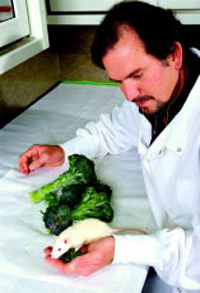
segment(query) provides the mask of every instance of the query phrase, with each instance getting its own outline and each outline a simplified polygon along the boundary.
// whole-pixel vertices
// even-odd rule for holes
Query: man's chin
[[[148,115],[152,115],[156,113],[158,110],[154,109],[152,109],[145,107],[138,107],[141,113]]]
[[[154,108],[152,104],[152,107],[140,107],[138,106],[140,110],[140,112],[141,112],[147,115],[153,115],[155,114],[164,108],[165,104],[166,103],[162,103],[155,105],[155,106]]]

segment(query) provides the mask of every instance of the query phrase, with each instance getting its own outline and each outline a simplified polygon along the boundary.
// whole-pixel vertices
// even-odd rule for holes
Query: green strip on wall
[[[70,80],[63,80],[62,83],[71,84],[78,84],[93,85],[108,86],[114,86],[118,87],[119,85],[115,82],[104,82],[90,81],[86,81],[82,80],[84,81]]]

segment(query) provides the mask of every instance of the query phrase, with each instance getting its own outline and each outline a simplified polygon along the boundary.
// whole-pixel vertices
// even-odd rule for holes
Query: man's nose
[[[129,80],[126,80],[122,81],[121,85],[121,89],[125,95],[127,100],[127,101],[131,102],[132,101],[138,97],[140,96],[140,90],[136,81]]]

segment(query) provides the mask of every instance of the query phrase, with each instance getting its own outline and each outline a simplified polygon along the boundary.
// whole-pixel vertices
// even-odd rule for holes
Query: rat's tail
[[[124,228],[117,228],[113,229],[113,233],[119,233],[123,232],[128,233],[132,232],[130,233],[134,233],[137,232],[135,233],[146,234],[144,235],[148,234],[147,231],[144,230],[140,228],[132,227],[127,228],[123,227]]]

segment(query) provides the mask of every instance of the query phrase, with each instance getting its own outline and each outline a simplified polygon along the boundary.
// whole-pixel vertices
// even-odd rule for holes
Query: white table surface
[[[53,235],[47,235],[42,220],[41,210],[45,210],[43,204],[33,205],[28,196],[28,192],[54,179],[65,170],[66,166],[54,168],[42,168],[27,176],[19,172],[17,163],[18,155],[34,143],[51,144],[59,144],[73,137],[77,128],[84,126],[87,122],[97,120],[100,114],[109,112],[116,104],[120,105],[123,100],[123,96],[117,87],[89,85],[60,84],[50,92],[2,129],[0,131],[0,233],[1,237],[0,246],[0,289],[2,293],[27,293],[38,292],[42,293],[71,292],[77,293],[104,292],[140,293],[146,277],[147,267],[132,265],[110,265],[87,277],[65,275],[44,262],[43,253],[43,248],[54,243]],[[100,179],[111,186],[113,190],[112,200],[115,216],[110,226],[117,227],[138,226],[153,232],[156,228],[150,208],[146,197],[139,159],[137,153],[135,149],[120,155],[109,155],[97,163],[96,170]]]

